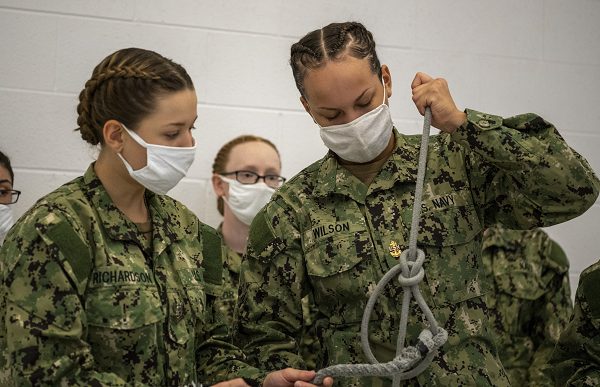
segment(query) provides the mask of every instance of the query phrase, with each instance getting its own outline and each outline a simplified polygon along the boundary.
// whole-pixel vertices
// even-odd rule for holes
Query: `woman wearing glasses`
[[[245,252],[249,231],[249,227],[255,215],[269,200],[274,191],[284,183],[286,179],[280,175],[281,171],[281,162],[279,153],[275,145],[267,139],[251,135],[242,135],[230,141],[221,147],[214,160],[212,181],[214,190],[217,197],[217,206],[219,213],[223,216],[223,220],[218,229],[223,239],[224,292],[221,304],[216,309],[220,311],[227,322],[231,324],[233,317],[233,310],[237,297],[237,289],[241,257]]]
[[[9,205],[17,202],[20,193],[21,192],[13,189],[14,175],[10,162],[10,160],[4,153],[0,152],[0,246],[1,246],[8,232],[14,223],[14,220],[11,208]]]

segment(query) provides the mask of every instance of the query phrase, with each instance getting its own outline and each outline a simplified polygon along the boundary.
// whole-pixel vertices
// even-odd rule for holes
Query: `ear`
[[[381,67],[382,74],[383,80],[385,86],[387,97],[389,99],[392,95],[392,80],[390,71],[387,65],[383,64]]]
[[[217,197],[221,197],[225,196],[228,192],[228,184],[223,181],[218,174],[213,174],[211,179],[212,183],[213,189]]]
[[[116,153],[120,153],[123,148],[123,128],[121,124],[117,121],[112,119],[105,122],[102,131],[103,136],[105,145]]]

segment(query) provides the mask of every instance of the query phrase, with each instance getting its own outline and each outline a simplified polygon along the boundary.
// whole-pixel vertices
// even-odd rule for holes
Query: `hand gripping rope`
[[[372,364],[343,364],[331,366],[318,371],[312,383],[320,385],[325,377],[347,377],[366,376],[393,377],[393,386],[399,386],[400,381],[415,377],[425,370],[430,364],[437,351],[447,340],[448,336],[447,331],[440,327],[420,292],[419,285],[425,275],[422,266],[425,260],[425,255],[423,251],[417,248],[417,235],[420,218],[423,187],[427,161],[428,145],[431,121],[431,110],[427,106],[424,117],[423,133],[421,141],[419,159],[409,243],[409,249],[400,254],[399,263],[387,272],[377,285],[369,299],[364,311],[361,326],[361,341],[364,353]],[[397,340],[396,356],[392,361],[380,364],[371,351],[368,339],[368,329],[370,317],[377,299],[389,281],[397,275],[400,284],[403,288],[403,297],[399,332]],[[410,303],[412,296],[421,309],[429,324],[429,328],[423,329],[415,346],[404,347]]]

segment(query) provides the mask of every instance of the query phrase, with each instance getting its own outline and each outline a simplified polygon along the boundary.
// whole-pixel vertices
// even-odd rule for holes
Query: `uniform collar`
[[[120,240],[137,241],[138,232],[135,224],[127,218],[124,215],[114,204],[94,170],[94,163],[92,163],[86,171],[83,177],[84,191],[86,196],[96,211],[103,225],[104,229],[111,239]],[[166,246],[175,241],[183,238],[182,232],[180,228],[172,229],[167,221],[172,217],[166,209],[172,206],[165,199],[165,198],[146,189],[145,196],[152,217],[153,235],[154,252],[165,250]]]
[[[383,166],[372,184],[368,187],[346,169],[340,165],[335,156],[331,151],[323,158],[317,177],[317,183],[313,191],[316,197],[327,196],[334,193],[348,196],[358,202],[364,202],[367,195],[380,190],[389,189],[398,183],[414,183],[416,179],[420,141],[410,141],[408,137],[401,134],[394,128],[393,132],[396,138],[396,148],[388,160]],[[413,140],[418,137],[413,136]]]

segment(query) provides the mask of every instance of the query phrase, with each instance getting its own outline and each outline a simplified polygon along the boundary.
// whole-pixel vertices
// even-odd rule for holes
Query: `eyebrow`
[[[172,126],[170,125],[177,126],[184,126],[188,123],[186,122],[172,122],[168,124],[166,125],[168,126]],[[196,121],[198,117],[199,116],[196,116],[193,121],[192,124],[193,125]]]
[[[1,181],[0,179],[0,184],[7,183],[9,183],[12,187],[12,182],[10,180],[6,179],[2,179]]]
[[[355,102],[358,102],[372,87],[370,87],[366,89],[355,99]],[[317,107],[320,109],[336,111],[340,109],[335,108],[323,107]]]

